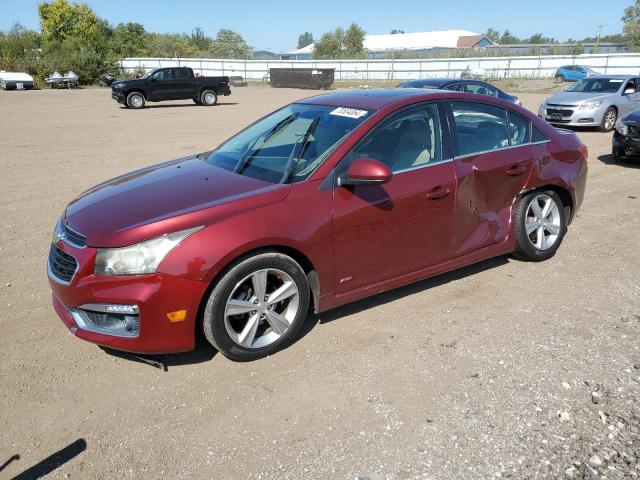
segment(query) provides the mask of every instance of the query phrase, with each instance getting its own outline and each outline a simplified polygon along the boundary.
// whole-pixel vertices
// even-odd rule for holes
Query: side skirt
[[[336,295],[330,294],[320,297],[317,311],[322,312],[371,296],[397,288],[482,261],[491,258],[513,252],[515,248],[515,241],[514,236],[510,235],[502,243],[490,245],[486,247],[437,265],[398,276],[390,279]]]

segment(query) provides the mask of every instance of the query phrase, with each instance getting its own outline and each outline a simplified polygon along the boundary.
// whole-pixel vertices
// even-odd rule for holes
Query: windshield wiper
[[[295,142],[291,152],[288,158],[283,175],[279,183],[286,183],[291,175],[293,167],[295,155],[298,145],[301,145],[300,150],[298,157],[302,158],[310,137],[316,129],[321,118],[317,117],[311,123],[305,132],[298,141]]]
[[[260,140],[264,143],[272,136],[294,120],[300,114],[297,112],[295,112],[290,115],[276,124],[274,127],[265,134],[259,136],[247,148],[240,157],[233,171],[235,173],[240,173],[245,166],[248,161],[251,157],[249,155],[252,151],[254,147]]]

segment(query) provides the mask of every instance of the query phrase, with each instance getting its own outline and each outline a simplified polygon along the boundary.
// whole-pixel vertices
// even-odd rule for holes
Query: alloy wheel
[[[254,349],[269,346],[282,337],[290,328],[298,312],[300,301],[300,293],[297,285],[290,275],[280,269],[270,268],[255,271],[236,284],[226,303],[224,317],[226,331],[234,342],[243,347]]]
[[[204,96],[204,103],[206,103],[208,105],[213,105],[215,102],[215,95],[212,93],[206,93]]]
[[[142,105],[143,104],[142,99],[140,96],[136,95],[133,95],[130,101],[132,106],[135,108],[140,108]]]
[[[606,114],[604,124],[605,129],[610,130],[614,128],[616,119],[616,112],[613,110],[609,110]]]
[[[532,245],[539,250],[548,250],[554,246],[561,232],[561,217],[559,208],[554,199],[545,194],[539,194],[530,203],[527,209],[525,223],[526,233]]]

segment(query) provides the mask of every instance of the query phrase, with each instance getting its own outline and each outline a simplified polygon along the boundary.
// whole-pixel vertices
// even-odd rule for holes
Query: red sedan
[[[187,351],[194,348],[197,332],[201,330],[212,345],[233,360],[252,360],[275,352],[294,340],[310,309],[322,311],[472,263],[511,252],[524,259],[539,261],[553,257],[582,201],[586,183],[587,149],[573,133],[553,128],[523,108],[498,99],[463,93],[409,89],[384,89],[330,93],[293,103],[259,120],[212,151],[135,171],[94,187],[70,203],[56,227],[47,265],[55,310],[73,334],[85,340],[121,350],[151,353]]]

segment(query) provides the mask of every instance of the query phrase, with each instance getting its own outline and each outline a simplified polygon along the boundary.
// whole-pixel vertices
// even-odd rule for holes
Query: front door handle
[[[426,195],[428,199],[432,200],[436,200],[444,198],[450,194],[451,192],[449,188],[442,188],[441,186],[437,186],[439,187],[436,187],[430,192]]]
[[[525,172],[526,170],[526,166],[521,164],[517,164],[519,165],[514,165],[509,168],[506,172],[507,175],[514,176],[520,175],[520,174]]]

